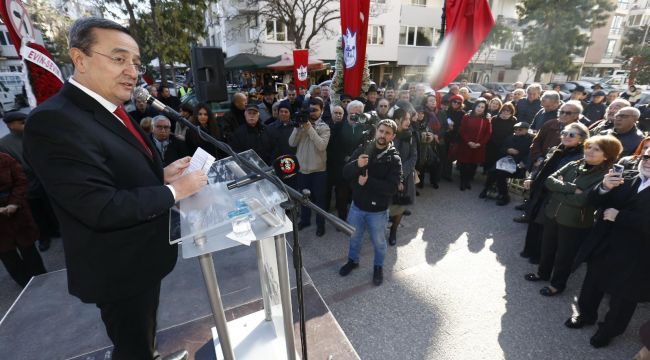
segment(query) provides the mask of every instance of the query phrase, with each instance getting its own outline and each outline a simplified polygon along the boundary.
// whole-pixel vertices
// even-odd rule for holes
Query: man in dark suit
[[[163,169],[161,160],[149,139],[126,114],[122,104],[129,100],[139,75],[143,73],[138,45],[125,28],[109,20],[94,18],[81,18],[72,25],[69,36],[69,53],[75,72],[60,92],[36,108],[28,117],[24,137],[24,154],[49,196],[60,223],[67,267],[69,292],[86,303],[95,303],[99,309],[108,335],[114,344],[113,359],[158,359],[155,347],[156,315],[162,278],[172,270],[176,262],[177,248],[168,244],[168,210],[174,203],[199,191],[207,182],[207,176],[199,172],[183,174],[189,163],[189,158],[182,159]],[[187,358],[187,351],[173,354],[174,359]]]
[[[153,130],[150,136],[155,148],[160,156],[164,167],[178,160],[188,156],[188,150],[186,144],[171,133],[171,122],[165,115],[158,115],[152,119],[152,126]]]

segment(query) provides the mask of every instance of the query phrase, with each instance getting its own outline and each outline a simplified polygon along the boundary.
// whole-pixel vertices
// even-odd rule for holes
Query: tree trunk
[[[133,6],[130,1],[131,0],[123,0],[129,15],[129,30],[134,38],[140,40],[138,34],[137,24]]]
[[[534,80],[535,83],[538,83],[539,82],[541,78],[542,72],[538,70],[536,70]]]

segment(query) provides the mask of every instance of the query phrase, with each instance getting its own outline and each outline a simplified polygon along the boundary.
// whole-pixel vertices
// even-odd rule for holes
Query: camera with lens
[[[379,122],[379,118],[376,111],[370,111],[372,112],[357,114],[353,114],[349,115],[349,117],[350,121],[355,122],[361,124],[365,124],[367,123],[371,125],[374,125]]]
[[[299,127],[303,124],[309,121],[310,121],[310,108],[306,108],[305,110],[304,108],[294,113],[294,123],[293,123],[295,127]]]

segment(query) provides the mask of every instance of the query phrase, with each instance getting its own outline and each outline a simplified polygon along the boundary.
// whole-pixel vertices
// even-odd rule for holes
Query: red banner
[[[431,82],[431,88],[439,89],[447,85],[460,74],[479,48],[481,43],[488,35],[495,23],[487,0],[446,0],[446,20],[447,28],[443,42],[436,52],[431,72],[434,76]]]
[[[369,16],[370,0],[340,0],[341,26],[343,37],[344,72],[343,73],[344,93],[356,97],[360,95],[365,61],[366,57],[366,48]]]
[[[309,88],[308,71],[308,61],[309,53],[308,49],[297,49],[293,51],[293,79],[296,89],[302,86],[305,88]]]

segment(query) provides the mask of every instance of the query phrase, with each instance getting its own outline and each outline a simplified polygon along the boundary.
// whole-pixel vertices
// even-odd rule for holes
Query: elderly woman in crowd
[[[389,245],[394,246],[397,240],[397,230],[405,211],[405,206],[412,205],[415,199],[415,186],[414,179],[417,160],[417,150],[418,140],[410,125],[410,113],[401,108],[394,111],[393,118],[398,127],[397,133],[393,141],[393,145],[398,151],[400,156],[402,169],[402,179],[398,189],[398,193],[395,197],[389,209],[389,215],[391,223],[390,234],[388,240]]]
[[[437,106],[437,98],[435,94],[429,94],[423,101],[422,108],[424,115],[423,121],[412,126],[418,134],[419,145],[418,150],[418,164],[417,169],[420,174],[420,182],[417,187],[423,187],[424,181],[424,173],[430,172],[430,183],[436,190],[440,179],[441,155],[447,158],[443,148],[444,144],[444,136],[447,125],[446,122],[446,114],[444,110],[439,110]]]
[[[503,105],[502,101],[497,97],[494,97],[489,100],[488,107],[488,113],[491,118],[498,116]]]
[[[490,138],[492,131],[491,124],[487,117],[487,101],[482,98],[478,98],[474,104],[473,110],[468,114],[464,116],[461,123],[460,136],[458,144],[458,153],[457,162],[460,173],[460,191],[471,189],[471,182],[475,175],[478,165],[485,163],[486,146]]]
[[[39,253],[34,244],[38,237],[38,229],[32,217],[27,200],[27,180],[19,163],[8,154],[0,152],[0,259],[14,281],[22,287],[26,286],[31,277],[37,275],[45,273],[46,271]]]
[[[537,273],[530,273],[525,276],[528,281],[550,280],[550,286],[543,287],[539,293],[545,296],[553,296],[559,294],[565,289],[572,265],[582,241],[589,233],[594,221],[594,208],[586,202],[589,192],[594,186],[602,181],[603,177],[618,158],[622,150],[622,145],[615,137],[608,135],[592,137],[585,141],[583,159],[569,163],[551,175],[546,179],[545,184],[550,192],[550,198],[545,207],[545,219],[542,240],[542,248],[540,262]]]
[[[529,202],[526,211],[526,216],[529,220],[524,249],[520,254],[523,257],[528,258],[531,263],[538,265],[541,251],[541,243],[544,220],[544,207],[547,201],[548,191],[544,184],[548,176],[564,166],[570,162],[578,160],[583,157],[583,144],[589,137],[589,132],[586,126],[577,122],[566,125],[561,133],[561,144],[549,150],[543,163],[539,166],[537,171],[530,174],[524,183],[524,187],[530,190]]]
[[[613,338],[624,332],[634,313],[637,303],[650,301],[650,223],[650,149],[645,149],[638,166],[639,174],[631,179],[624,179],[620,173],[610,170],[601,182],[589,193],[588,200],[591,205],[598,207],[596,224],[576,261],[576,266],[585,258],[588,262],[587,273],[578,300],[578,316],[568,319],[564,324],[570,328],[580,328],[586,325],[594,325],[598,319],[598,308],[605,294],[610,295],[608,312],[589,342],[596,348],[607,346]]]

